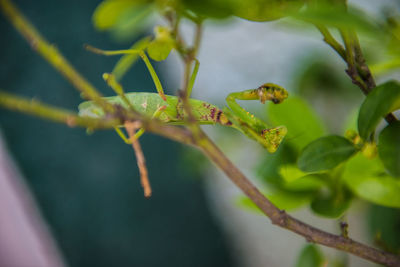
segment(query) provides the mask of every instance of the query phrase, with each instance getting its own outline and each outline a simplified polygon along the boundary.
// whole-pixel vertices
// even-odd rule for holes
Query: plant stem
[[[284,211],[279,209],[268,200],[218,148],[202,131],[195,139],[192,133],[185,128],[169,126],[162,124],[156,120],[142,120],[142,125],[148,132],[152,132],[163,136],[181,143],[197,146],[211,161],[223,171],[232,182],[236,185],[260,208],[263,213],[271,219],[272,223],[301,235],[308,241],[345,251],[374,262],[391,266],[400,266],[400,258],[396,255],[381,251],[357,242],[339,235],[335,235],[325,232],[300,221],[290,216]],[[111,128],[119,124],[119,120],[103,121],[105,120],[78,117],[74,114],[67,111],[42,104],[36,101],[31,101],[17,98],[5,93],[0,93],[0,105],[10,108],[10,109],[34,115],[57,122],[64,123],[70,126],[77,126],[97,128]]]
[[[362,91],[366,96],[376,87],[376,83],[364,58],[362,52],[357,36],[354,32],[341,30],[341,35],[343,40],[345,44],[346,49],[336,41],[327,28],[319,25],[315,25],[324,37],[324,41],[334,49],[341,57],[346,63],[348,67],[346,72],[351,79],[353,83],[357,85]],[[385,120],[390,123],[397,121],[396,117],[391,113],[390,113],[385,116]]]
[[[270,218],[272,223],[296,233],[304,237],[307,241],[334,248],[344,251],[363,258],[373,262],[383,264],[387,266],[400,266],[400,257],[387,252],[381,251],[340,235],[331,234],[314,227],[296,219],[289,215],[284,211],[279,209],[266,198],[240,171],[218,148],[208,137],[204,135],[201,143],[198,144],[200,148],[230,179],[237,186],[259,207],[264,214]]]
[[[195,34],[193,44],[193,46],[189,48],[184,46],[183,49],[178,50],[184,65],[184,71],[183,75],[182,84],[183,89],[180,93],[179,101],[182,101],[184,110],[187,114],[187,125],[193,134],[195,140],[201,140],[201,137],[206,134],[203,133],[199,125],[197,124],[192,112],[192,110],[189,99],[190,97],[189,91],[190,77],[193,63],[196,59],[200,44],[202,35],[202,23],[197,21],[196,25]],[[179,24],[172,25],[174,28],[175,35],[179,38]],[[181,40],[180,45],[186,45]],[[175,21],[179,23],[179,19]]]
[[[107,112],[114,112],[114,106],[101,99],[101,95],[87,80],[83,78],[61,54],[55,46],[48,43],[35,28],[18,10],[10,0],[0,0],[0,8],[3,13],[26,40],[30,44],[31,48],[39,54],[57,70],[75,87],[82,92],[84,98],[95,101],[100,106]]]
[[[320,31],[324,38],[324,41],[334,49],[341,57],[345,62],[346,60],[346,52],[342,45],[336,41],[334,37],[330,34],[329,30],[325,27],[320,25],[315,25],[319,31]]]
[[[116,118],[108,118],[100,119],[85,117],[81,117],[77,114],[66,110],[41,103],[36,100],[29,100],[22,98],[0,91],[0,105],[11,110],[17,111],[40,117],[52,121],[66,124],[71,127],[77,126],[92,129],[110,129],[121,124],[120,120]]]

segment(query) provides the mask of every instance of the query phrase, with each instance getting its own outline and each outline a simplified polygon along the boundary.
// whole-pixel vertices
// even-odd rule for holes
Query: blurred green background
[[[12,155],[21,169],[59,246],[69,266],[234,266],[229,253],[222,233],[208,209],[202,189],[200,174],[186,171],[180,157],[182,148],[179,144],[148,134],[141,138],[141,142],[147,161],[154,195],[148,200],[144,198],[132,147],[125,145],[113,131],[100,131],[88,136],[83,129],[74,129],[12,112],[0,110],[0,126]],[[85,43],[108,49],[127,48],[131,43],[113,43],[107,35],[94,31],[91,21],[92,12],[100,1],[56,1],[42,0],[38,1],[14,1],[17,5],[50,42],[54,43],[78,70],[106,95],[113,94],[101,79],[101,74],[111,70],[117,58],[108,58],[92,54],[82,49]],[[37,99],[58,106],[76,110],[81,100],[78,92],[38,55],[33,52],[29,46],[4,18],[0,15],[0,31],[1,35],[0,50],[0,83],[3,90],[19,95]],[[129,86],[128,90],[153,91],[153,84],[143,64],[139,61],[124,79],[124,84]],[[164,82],[168,77],[160,77]]]

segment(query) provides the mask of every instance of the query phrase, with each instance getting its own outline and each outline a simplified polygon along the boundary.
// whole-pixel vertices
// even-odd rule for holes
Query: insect
[[[250,138],[258,142],[270,152],[275,152],[285,136],[287,132],[286,126],[281,126],[270,128],[265,122],[251,114],[239,105],[235,100],[259,100],[262,104],[269,100],[276,104],[280,103],[289,96],[285,89],[278,85],[270,83],[266,83],[257,88],[232,93],[227,96],[226,100],[228,107],[221,109],[214,105],[204,101],[190,98],[189,101],[191,108],[192,115],[198,124],[218,124],[234,128],[242,132]],[[138,53],[145,63],[153,79],[158,93],[149,93],[139,92],[125,93],[113,74],[103,73],[103,78],[108,84],[118,95],[104,98],[107,102],[127,108],[131,108],[144,115],[158,119],[168,124],[181,125],[185,125],[188,119],[188,115],[184,110],[181,98],[175,96],[165,95],[163,89],[156,73],[145,53],[143,50],[130,50],[106,51],[91,47],[87,49],[97,53],[106,55],[129,54]],[[79,105],[79,116],[100,117],[105,115],[104,111],[92,101],[86,101]],[[197,60],[188,86],[188,94],[190,95],[199,66]],[[117,132],[126,143],[131,143],[131,139],[126,137],[120,129],[116,128]],[[138,138],[145,132],[141,128],[133,137]]]

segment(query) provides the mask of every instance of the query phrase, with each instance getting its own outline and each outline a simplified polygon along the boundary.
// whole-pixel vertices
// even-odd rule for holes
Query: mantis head
[[[262,85],[256,90],[258,90],[258,94],[260,98],[261,103],[265,104],[265,101],[270,100],[275,104],[279,104],[280,103],[288,97],[288,92],[282,87],[278,85],[271,83],[267,83]]]

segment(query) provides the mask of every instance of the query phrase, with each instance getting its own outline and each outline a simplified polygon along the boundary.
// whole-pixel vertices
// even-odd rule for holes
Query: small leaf
[[[151,27],[155,20],[155,17],[151,15],[154,13],[155,9],[154,5],[150,4],[142,4],[133,7],[124,11],[118,19],[117,23],[110,29],[112,35],[116,40],[125,41],[129,41],[132,39],[137,37],[140,33],[145,31],[147,28]]]
[[[149,55],[153,60],[160,61],[164,60],[167,58],[171,51],[174,47],[174,43],[172,42],[165,41],[161,40],[154,40],[148,45],[147,50]]]
[[[92,19],[95,28],[101,31],[110,30],[114,37],[121,40],[124,39],[132,38],[145,28],[149,22],[150,16],[155,9],[153,4],[145,0],[105,0],[99,4],[94,12]]]
[[[304,247],[301,252],[298,259],[297,264],[296,262],[296,267],[322,267],[324,260],[323,254],[317,246],[312,244],[309,244]]]
[[[290,191],[315,191],[325,186],[326,186],[326,184],[324,174],[311,174],[301,177],[294,181],[290,183],[286,183],[282,186],[286,189]]]
[[[158,27],[155,27],[155,32],[156,38],[148,45],[147,50],[147,51],[149,55],[153,60],[160,61],[165,60],[168,56],[171,51],[175,46],[175,42],[173,38],[172,39],[170,31],[168,28],[160,26],[156,26]]]
[[[305,192],[291,192],[280,190],[275,190],[275,191],[271,193],[267,193],[266,195],[269,200],[280,209],[287,210],[289,210],[288,211],[297,209],[309,203],[313,197],[313,193]]]
[[[279,172],[281,166],[287,164],[295,164],[297,156],[297,152],[291,147],[284,143],[283,143],[277,151],[277,152],[272,154],[270,153],[263,153],[265,154],[261,162],[258,167],[257,171],[257,175],[265,182],[271,185],[279,186],[282,182]]]
[[[251,199],[246,196],[241,196],[236,200],[236,204],[240,207],[249,211],[251,211],[259,214],[260,215],[264,214],[263,213],[256,205]]]
[[[333,193],[330,195],[319,194],[312,202],[311,205],[312,210],[316,213],[322,216],[332,218],[336,218],[340,216],[349,208],[352,198],[352,194],[345,188],[341,188],[341,190]]]
[[[400,121],[396,121],[385,128],[381,133],[379,137],[378,153],[384,165],[389,172],[394,176],[400,177]]]
[[[288,211],[297,209],[302,206],[311,202],[312,196],[311,194],[304,192],[287,192],[279,190],[275,190],[272,192],[263,194],[276,206],[281,209],[288,210]],[[237,204],[240,206],[249,210],[262,214],[262,212],[254,203],[251,199],[245,196],[238,197]]]
[[[348,140],[340,136],[332,135],[317,139],[306,146],[301,153],[298,160],[298,165],[301,170],[308,172],[312,172],[326,170],[331,169],[335,167],[352,156],[357,150],[353,144]]]
[[[268,117],[273,125],[284,125],[287,127],[288,131],[286,138],[291,145],[299,150],[303,149],[305,145],[309,143],[313,140],[323,135],[325,131],[321,119],[317,116],[315,111],[301,98],[291,96],[283,102],[278,105],[272,104],[268,105]]]
[[[400,251],[400,226],[400,209],[389,208],[376,205],[371,205],[368,211],[368,215],[369,237],[372,241],[374,239],[379,241],[380,244],[385,244],[386,251]]]
[[[109,1],[104,1],[99,4],[95,10],[93,16],[93,22],[95,27],[99,30],[105,30],[109,29],[114,26],[117,22],[122,13],[123,13],[128,9],[133,7],[137,4],[133,1],[113,1],[107,0]]]
[[[297,166],[293,165],[284,165],[283,167],[282,165],[279,172],[282,177],[286,183],[287,182],[290,183],[308,174],[304,172],[297,168]]]
[[[376,75],[376,76],[384,74],[394,70],[400,68],[400,59],[399,57],[395,57],[391,59],[382,60],[381,62],[374,64],[370,66],[370,69],[374,76]]]
[[[381,119],[386,115],[391,112],[395,110],[400,109],[400,85],[394,81],[390,81],[385,83],[374,88],[372,92],[368,94],[368,95],[361,106],[358,119],[358,129],[361,137],[366,140],[374,132],[376,127]]]
[[[343,180],[352,191],[361,198],[377,204],[389,207],[395,207],[400,208],[400,180],[394,178],[388,175],[384,171],[384,167],[378,157],[371,159],[366,158],[362,153],[360,153],[348,161],[343,172]]]
[[[186,8],[193,12],[198,16],[204,17],[208,17],[216,19],[223,19],[228,17],[232,15],[232,11],[234,7],[235,0],[204,0],[200,1],[196,0],[182,0],[182,2]]]
[[[355,30],[374,36],[374,38],[380,38],[377,36],[383,36],[381,28],[371,17],[366,14],[361,10],[351,7],[345,9],[340,5],[331,4],[327,4],[326,5],[327,1],[318,1],[317,5],[310,5],[307,9],[302,9],[298,12],[292,14],[293,17],[300,20],[317,25],[323,25],[327,27],[332,27],[344,29],[350,29]]]
[[[284,181],[283,188],[292,191],[315,191],[321,187],[325,186],[325,177],[323,177],[323,174],[308,174],[301,171],[297,166],[293,165],[283,165],[280,170],[280,174]]]

